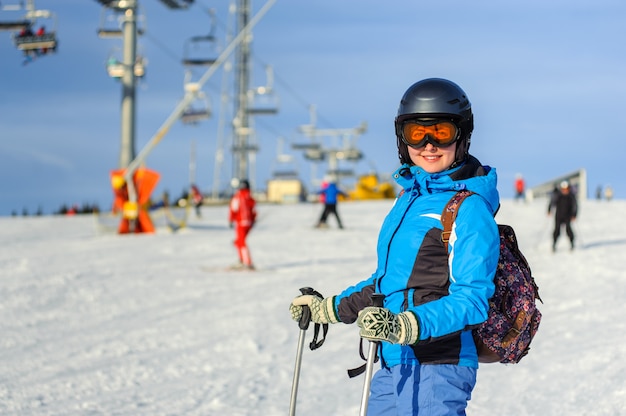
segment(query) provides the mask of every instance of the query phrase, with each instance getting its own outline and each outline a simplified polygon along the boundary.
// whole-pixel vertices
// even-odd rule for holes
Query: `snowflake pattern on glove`
[[[364,338],[372,340],[382,340],[394,343],[398,342],[398,336],[401,330],[399,322],[395,314],[384,308],[374,307],[368,307],[363,310],[359,320],[359,325],[361,328],[360,335]]]

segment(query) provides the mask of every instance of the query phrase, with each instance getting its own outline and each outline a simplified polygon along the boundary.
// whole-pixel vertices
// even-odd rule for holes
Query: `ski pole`
[[[574,234],[576,240],[580,241],[579,242],[578,244],[579,248],[584,249],[585,247],[584,241],[580,233],[579,228],[577,224],[577,219],[570,221],[570,225]]]
[[[298,343],[297,351],[291,395],[289,416],[294,416],[296,408],[297,394],[302,358],[303,350],[305,339],[306,331],[311,320],[311,312],[309,306],[302,306],[302,315],[299,322],[300,329]],[[313,289],[309,287],[299,289],[303,295],[315,293]]]
[[[379,342],[375,341],[370,341],[365,373],[365,377],[359,416],[366,416],[370,390],[371,380],[373,372],[373,369]],[[383,307],[384,295],[379,293],[374,293],[371,297],[373,306],[379,307]]]

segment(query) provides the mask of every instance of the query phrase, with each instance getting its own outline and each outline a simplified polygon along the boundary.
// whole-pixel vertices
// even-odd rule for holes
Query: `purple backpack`
[[[538,329],[542,316],[536,305],[537,299],[543,303],[538,293],[538,289],[527,261],[519,249],[513,228],[507,225],[498,225],[500,237],[500,254],[494,279],[495,287],[494,295],[489,300],[488,319],[473,331],[480,363],[489,363],[497,362],[506,363],[518,363],[529,351],[531,342]],[[459,191],[448,202],[442,213],[441,220],[444,227],[442,238],[447,251],[450,233],[459,207],[465,198],[474,193],[470,191]]]

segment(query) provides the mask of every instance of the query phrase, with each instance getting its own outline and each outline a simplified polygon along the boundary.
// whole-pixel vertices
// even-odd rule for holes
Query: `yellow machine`
[[[389,182],[380,182],[377,174],[367,174],[359,177],[354,190],[348,192],[351,199],[356,200],[390,199],[396,198],[396,191],[393,185]]]

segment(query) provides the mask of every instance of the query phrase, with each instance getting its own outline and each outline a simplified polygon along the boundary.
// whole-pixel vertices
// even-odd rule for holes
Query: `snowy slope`
[[[374,272],[377,231],[392,201],[345,202],[338,207],[347,228],[322,230],[312,229],[322,208],[315,204],[259,206],[261,220],[248,239],[258,272],[227,272],[224,268],[234,262],[233,231],[227,227],[225,207],[204,207],[202,219],[191,218],[189,226],[174,234],[162,228],[154,235],[100,234],[92,217],[0,218],[0,415],[287,415],[298,335],[297,325],[289,319],[288,304],[302,286],[312,286],[328,297]],[[623,254],[626,247],[626,201],[611,202],[583,201],[576,227],[580,246],[572,253],[563,238],[555,255],[550,250],[551,221],[546,215],[545,200],[526,204],[504,201],[497,220],[514,226],[541,289],[543,321],[529,355],[518,365],[481,365],[478,384],[468,410],[468,415],[626,415],[626,346],[624,342],[626,285]],[[333,325],[321,350],[304,352],[297,415],[358,415],[363,378],[349,379],[345,370],[361,364],[357,326]]]

